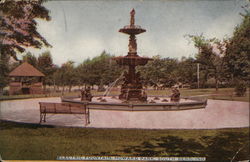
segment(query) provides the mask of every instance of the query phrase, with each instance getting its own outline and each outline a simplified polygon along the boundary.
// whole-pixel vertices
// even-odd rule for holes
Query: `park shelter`
[[[43,78],[45,75],[33,66],[26,62],[23,63],[10,72],[9,76],[11,80],[9,84],[10,89],[9,90],[10,95],[17,94],[41,94],[43,93],[42,82]]]

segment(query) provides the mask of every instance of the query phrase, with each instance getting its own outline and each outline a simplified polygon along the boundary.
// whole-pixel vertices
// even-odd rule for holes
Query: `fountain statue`
[[[86,88],[81,90],[81,101],[91,101],[93,96],[92,96],[91,92],[91,88],[89,87]]]
[[[174,87],[172,88],[171,101],[175,102],[179,102],[180,100],[180,92],[177,87]]]
[[[135,10],[133,9],[130,13],[130,25],[125,26],[121,29],[118,31],[129,35],[129,40],[128,51],[129,49],[128,55],[127,55],[123,57],[115,57],[114,60],[116,60],[117,64],[121,65],[125,65],[128,66],[128,72],[125,71],[123,77],[124,77],[122,86],[121,87],[121,94],[119,95],[119,99],[127,101],[140,101],[144,102],[147,101],[146,93],[143,89],[143,87],[141,81],[140,73],[135,71],[136,67],[136,66],[141,65],[141,66],[146,65],[148,61],[153,59],[151,59],[146,57],[141,57],[137,54],[137,50],[136,35],[137,35],[147,31],[146,30],[137,25],[135,25]]]

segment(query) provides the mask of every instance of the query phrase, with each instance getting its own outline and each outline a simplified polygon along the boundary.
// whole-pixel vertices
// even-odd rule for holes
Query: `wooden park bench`
[[[65,102],[59,103],[39,102],[40,108],[40,123],[42,122],[46,122],[46,114],[83,114],[85,118],[86,125],[90,123],[89,116],[89,110],[87,106],[88,105],[77,103],[69,103]]]

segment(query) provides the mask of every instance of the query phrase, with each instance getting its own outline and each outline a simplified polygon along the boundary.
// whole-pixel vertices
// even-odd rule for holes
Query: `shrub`
[[[9,91],[7,90],[3,90],[3,93],[2,94],[6,96],[10,95],[9,94]]]
[[[21,95],[22,93],[22,91],[20,90],[16,91],[14,91],[13,95]]]
[[[190,89],[197,89],[198,87],[197,88],[197,83],[193,83],[191,84],[190,85]]]
[[[246,83],[242,82],[243,81],[240,81],[236,82],[235,88],[235,92],[236,96],[244,96],[246,92],[247,88],[247,87]]]

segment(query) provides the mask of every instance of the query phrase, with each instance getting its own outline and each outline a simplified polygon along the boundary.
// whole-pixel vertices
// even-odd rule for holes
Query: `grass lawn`
[[[249,100],[249,90],[247,90],[247,92],[245,96],[241,97],[237,97],[234,95],[232,95],[234,91],[234,89],[232,88],[221,88],[217,91],[216,92],[214,88],[209,88],[205,89],[180,89],[181,95],[182,96],[192,96],[203,95],[207,95],[209,96],[204,96],[209,99],[226,100],[241,101],[248,102]],[[51,94],[31,95],[20,95],[4,96],[0,96],[0,101],[3,100],[23,99],[30,98],[49,97],[59,97],[63,95],[61,93],[51,93]],[[147,93],[149,95],[171,95],[171,89],[168,89],[164,90],[148,90]],[[80,95],[80,93],[78,92],[68,92],[64,94],[64,96],[71,96]],[[93,90],[92,93],[94,95],[101,95],[105,92],[98,92],[95,90]],[[121,93],[118,91],[111,91],[110,94],[114,94],[117,95]]]
[[[0,121],[0,153],[3,159],[7,160],[9,159],[16,160],[14,159],[39,160],[51,160],[56,159],[57,156],[78,156],[85,155],[128,156],[184,156],[191,157],[193,156],[206,157],[208,161],[230,161],[236,153],[235,160],[244,160],[249,159],[249,128],[203,130],[176,130],[172,129],[166,130],[154,130],[132,129],[105,129],[83,128],[56,128],[36,125],[11,123],[13,122]]]
[[[234,91],[234,88],[221,88],[217,91],[216,92],[215,88],[209,88],[205,89],[180,89],[181,96],[192,96],[205,95],[209,95],[204,97],[210,99],[222,100],[226,100],[239,101],[249,102],[249,89],[247,90],[246,95],[241,97],[236,97],[238,96],[233,95]],[[171,95],[171,90],[169,89],[165,89],[167,90],[149,90],[148,93],[150,95]]]
[[[0,96],[0,101],[3,100],[12,100],[21,99],[36,98],[52,97],[61,97],[62,95],[62,93],[58,93],[60,92],[56,93],[44,94],[34,94],[18,95],[2,96]],[[68,92],[63,95],[67,96],[77,95],[80,93],[72,92]]]

